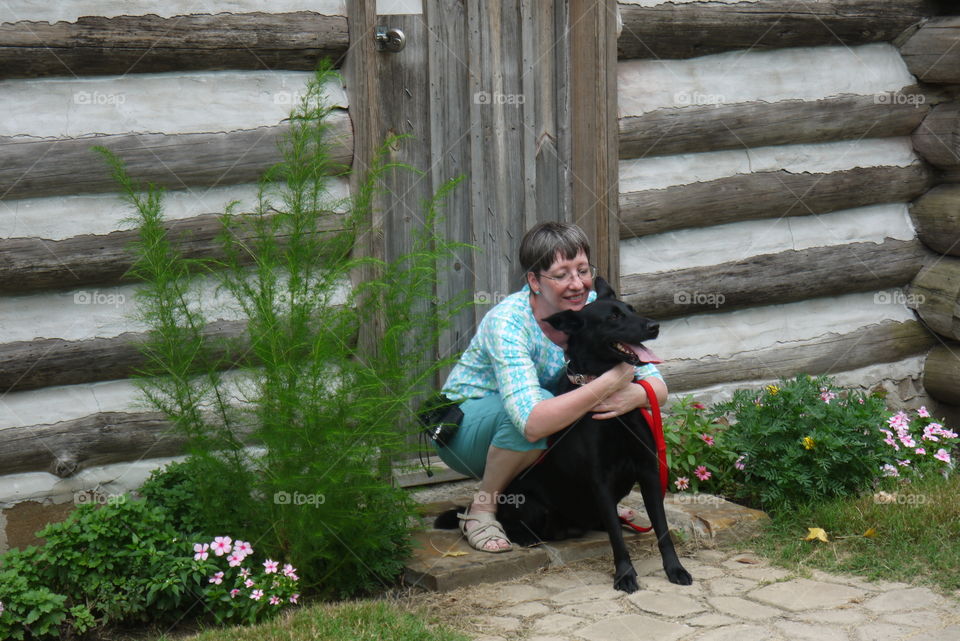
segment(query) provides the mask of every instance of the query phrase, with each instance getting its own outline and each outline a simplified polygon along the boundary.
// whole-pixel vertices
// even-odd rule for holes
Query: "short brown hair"
[[[519,251],[520,264],[525,273],[530,272],[538,273],[547,270],[555,261],[558,254],[565,260],[570,260],[576,257],[579,252],[583,251],[589,261],[590,251],[588,238],[582,229],[574,224],[555,222],[544,222],[536,225],[526,232],[521,241]]]

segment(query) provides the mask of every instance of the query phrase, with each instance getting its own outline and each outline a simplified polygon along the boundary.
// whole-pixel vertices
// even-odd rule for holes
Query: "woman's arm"
[[[592,408],[594,418],[600,420],[607,419],[622,415],[636,408],[650,408],[650,402],[643,386],[635,384],[617,390],[603,401]],[[643,379],[650,383],[661,406],[667,402],[668,390],[664,380],[658,376],[649,376]]]
[[[532,442],[559,431],[576,421],[589,411],[625,387],[630,386],[634,373],[634,367],[621,363],[589,383],[556,397],[539,401],[530,413],[524,428],[524,434],[527,440]]]

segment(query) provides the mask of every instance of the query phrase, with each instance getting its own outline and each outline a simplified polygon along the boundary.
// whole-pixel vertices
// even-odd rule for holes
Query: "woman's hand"
[[[633,376],[633,368],[631,367],[630,383],[616,390],[603,401],[592,408],[593,418],[601,420],[617,417],[639,408],[648,408],[652,406],[642,385],[632,384]],[[667,389],[661,378],[651,376],[648,380],[661,405],[665,403],[667,398]]]

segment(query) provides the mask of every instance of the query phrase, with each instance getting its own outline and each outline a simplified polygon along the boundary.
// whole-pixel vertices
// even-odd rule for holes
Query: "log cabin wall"
[[[135,284],[123,279],[132,259],[126,248],[136,235],[123,221],[133,213],[120,199],[105,163],[89,147],[102,144],[123,157],[133,178],[162,185],[168,190],[165,213],[185,255],[211,255],[218,230],[217,216],[231,200],[241,202],[237,211],[251,211],[256,198],[256,180],[278,157],[276,143],[292,106],[299,100],[319,56],[342,60],[349,44],[346,11],[343,0],[283,0],[266,4],[252,0],[144,2],[131,17],[131,4],[117,0],[93,0],[82,3],[41,3],[13,0],[0,9],[0,249],[0,550],[32,542],[35,529],[67,512],[78,500],[98,500],[139,486],[151,470],[182,453],[182,441],[170,435],[162,417],[143,406],[129,377],[140,362],[136,346],[145,328],[132,319]],[[338,83],[327,90],[338,109],[333,116],[336,159],[346,165],[352,161],[353,145],[346,93]],[[231,336],[242,331],[235,308],[224,301],[210,333]],[[338,197],[348,196],[349,184],[336,178],[332,189]]]
[[[726,398],[737,388],[764,384],[800,372],[833,374],[842,384],[866,388],[882,386],[897,405],[914,406],[925,403],[959,419],[953,407],[932,402],[930,396],[957,403],[960,394],[938,395],[923,386],[924,360],[955,377],[957,358],[925,358],[944,339],[930,331],[926,317],[911,310],[911,283],[926,265],[943,265],[944,244],[957,253],[956,235],[948,241],[941,228],[959,229],[956,190],[940,183],[957,176],[956,88],[960,50],[956,18],[940,16],[948,5],[919,1],[827,0],[799,5],[776,1],[620,0],[619,74],[621,294],[648,315],[663,320],[656,346],[670,391],[710,401]],[[945,321],[959,338],[956,305],[960,276],[937,279],[949,306]],[[917,202],[936,212],[928,223],[918,223]]]

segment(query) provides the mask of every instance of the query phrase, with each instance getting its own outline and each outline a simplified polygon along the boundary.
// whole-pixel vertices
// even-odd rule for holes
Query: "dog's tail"
[[[460,521],[457,517],[459,513],[464,513],[468,509],[464,506],[459,506],[446,511],[437,516],[434,522],[434,527],[438,529],[458,529]]]

